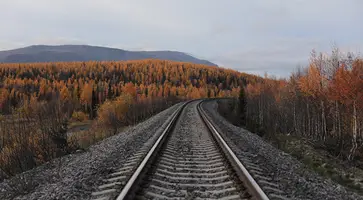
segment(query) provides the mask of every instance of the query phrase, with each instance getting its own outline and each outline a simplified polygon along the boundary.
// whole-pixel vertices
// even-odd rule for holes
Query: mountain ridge
[[[166,50],[164,51],[131,51],[108,47],[85,45],[33,45],[25,47],[11,50],[0,51],[0,62],[5,63],[15,63],[38,62],[56,62],[79,61],[88,61],[92,60],[97,61],[108,61],[113,60],[117,61],[128,60],[155,59],[178,61],[185,62],[189,62],[197,64],[202,64],[214,66],[218,66],[217,65],[207,60],[199,59],[189,54],[183,52]]]

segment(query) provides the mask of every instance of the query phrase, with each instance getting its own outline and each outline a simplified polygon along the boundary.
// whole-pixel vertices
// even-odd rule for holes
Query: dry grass
[[[87,120],[83,121],[71,121],[68,126],[68,130],[69,129],[75,128],[80,126],[91,125],[93,121],[91,120]]]
[[[72,133],[68,138],[68,143],[70,147],[74,150],[84,150],[88,148],[90,146],[100,141],[113,135],[113,130],[102,127],[95,125],[87,124],[91,127],[87,130],[79,130],[72,132]],[[123,128],[119,128],[117,132],[121,132],[127,128],[128,127],[121,127]]]
[[[362,183],[363,179],[363,170],[352,165],[352,164],[337,158],[333,156],[328,152],[320,148],[316,148],[314,142],[304,138],[296,136],[279,134],[273,137],[265,138],[266,140],[285,152],[288,153],[300,161],[305,164],[305,166],[321,175],[322,176],[330,179],[340,184],[353,191],[363,194],[363,187]]]

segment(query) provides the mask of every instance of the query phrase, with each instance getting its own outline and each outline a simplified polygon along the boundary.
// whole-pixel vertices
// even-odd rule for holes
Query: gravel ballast
[[[168,123],[172,115],[182,103],[178,104],[119,134],[106,139],[92,146],[85,152],[68,155],[54,160],[27,172],[15,176],[0,183],[0,199],[41,199],[90,199],[91,193],[95,191],[105,177],[124,163],[136,152],[156,138]],[[262,168],[264,172],[278,184],[280,189],[286,192],[287,196],[292,199],[363,199],[363,197],[349,191],[340,185],[323,178],[316,173],[311,171],[296,159],[271,145],[258,136],[242,128],[232,125],[217,112],[217,101],[210,101],[202,104],[203,108],[237,156],[247,153],[250,160]],[[185,113],[186,117],[177,131],[181,131],[191,138],[190,134],[203,128],[194,115],[195,106],[186,107],[191,111]],[[187,139],[180,134],[180,144]],[[187,144],[179,148],[188,148]],[[174,144],[178,146],[178,141]]]
[[[144,144],[153,139],[155,134],[159,134],[170,120],[172,115],[183,103],[179,103],[169,108],[141,123],[119,134],[106,139],[92,146],[85,152],[72,154],[56,159],[34,169],[15,176],[0,183],[0,200],[11,199],[25,199],[29,200],[34,199],[89,199],[92,193],[102,181],[104,177],[120,165],[130,156],[135,152],[143,147]]]
[[[214,123],[219,132],[222,133],[226,141],[237,155],[239,154],[248,152],[253,161],[256,165],[263,166],[263,169],[268,172],[269,176],[273,178],[273,182],[280,184],[281,189],[285,191],[289,198],[294,199],[335,199],[339,200],[348,199],[363,199],[363,197],[346,190],[344,187],[329,180],[323,178],[316,173],[307,169],[303,164],[288,154],[274,147],[255,134],[252,133],[244,129],[231,124],[220,115],[217,110],[217,105],[216,101],[209,101],[202,104],[203,109],[204,109]]]
[[[242,191],[238,189],[243,185],[234,176],[221,153],[204,123],[200,117],[197,110],[197,105],[200,101],[194,101],[187,105],[181,114],[179,119],[165,144],[163,149],[159,152],[157,161],[153,163],[154,169],[149,171],[149,176],[144,177],[144,186],[139,193],[140,197],[135,198],[137,199],[236,199],[240,199],[243,194],[245,198],[250,197],[245,188]]]

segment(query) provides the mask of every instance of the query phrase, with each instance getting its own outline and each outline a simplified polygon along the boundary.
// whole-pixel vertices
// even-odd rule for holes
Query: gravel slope
[[[343,187],[329,180],[325,180],[317,174],[304,167],[304,165],[289,155],[275,148],[261,139],[260,137],[244,129],[231,124],[218,114],[217,109],[217,105],[215,101],[211,101],[203,104],[203,107],[212,120],[217,126],[218,131],[224,134],[227,143],[231,145],[232,150],[237,154],[249,152],[255,164],[264,167],[272,178],[274,182],[278,183],[291,199],[335,199],[339,200],[348,199],[363,199],[363,197],[348,191]]]
[[[131,128],[124,132],[106,139],[99,143],[91,147],[86,152],[68,155],[61,158],[61,165],[59,166],[59,158],[27,172],[18,175],[10,179],[3,181],[0,185],[0,200],[11,199],[25,199],[29,200],[34,199],[89,199],[91,194],[101,182],[105,175],[109,174],[113,170],[122,164],[128,157],[141,148],[149,139],[153,139],[152,136],[160,133],[169,120],[172,114],[182,103],[180,103],[170,108]]]

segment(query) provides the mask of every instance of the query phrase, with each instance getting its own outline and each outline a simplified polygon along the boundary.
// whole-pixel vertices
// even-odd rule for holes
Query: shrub
[[[77,121],[84,122],[82,121],[88,120],[87,114],[81,111],[75,111],[77,112],[73,112],[72,116],[72,120]]]
[[[127,125],[126,114],[127,113],[129,108],[133,102],[132,101],[133,97],[128,94],[123,94],[115,99],[114,101],[107,101],[103,104],[100,107],[98,111],[98,124],[102,125],[109,128],[113,129],[114,134],[116,134],[118,128]]]

